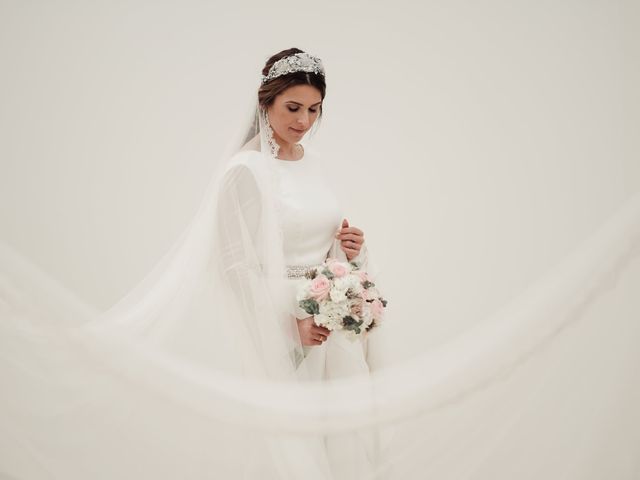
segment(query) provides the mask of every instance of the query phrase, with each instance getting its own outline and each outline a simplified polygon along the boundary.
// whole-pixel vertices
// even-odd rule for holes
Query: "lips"
[[[304,130],[298,130],[292,127],[290,127],[292,131],[293,131],[298,134],[303,134],[304,132]]]

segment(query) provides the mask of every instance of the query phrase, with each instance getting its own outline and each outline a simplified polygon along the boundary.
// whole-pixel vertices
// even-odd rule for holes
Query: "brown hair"
[[[311,72],[293,72],[272,79],[261,85],[258,91],[258,101],[260,106],[266,110],[274,101],[277,96],[288,88],[296,85],[307,84],[312,86],[318,89],[321,95],[321,99],[324,100],[326,92],[326,85],[324,75]],[[297,48],[290,48],[277,53],[270,57],[267,61],[262,71],[262,75],[266,76],[274,63],[282,58],[298,53],[305,53]],[[321,103],[319,117],[322,117],[322,105]]]

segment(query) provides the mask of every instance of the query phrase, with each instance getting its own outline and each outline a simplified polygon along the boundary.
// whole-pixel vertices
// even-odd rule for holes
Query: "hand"
[[[321,345],[327,338],[331,331],[324,327],[319,326],[314,323],[314,317],[312,316],[297,321],[298,330],[299,332],[302,345],[310,346],[315,345]]]
[[[349,262],[359,254],[364,242],[364,235],[362,231],[355,227],[350,227],[347,219],[343,219],[342,227],[335,237],[341,240],[341,248],[345,253]]]

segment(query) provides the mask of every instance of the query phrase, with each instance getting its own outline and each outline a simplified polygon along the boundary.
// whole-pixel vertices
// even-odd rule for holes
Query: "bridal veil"
[[[332,478],[323,446],[324,438],[362,432],[376,438],[373,479],[569,479],[638,478],[640,446],[640,360],[637,286],[640,282],[640,196],[636,196],[548,275],[490,318],[438,348],[402,362],[380,356],[371,375],[318,383],[308,379],[298,363],[302,350],[292,314],[295,307],[284,284],[281,239],[273,195],[272,158],[267,154],[265,130],[254,102],[207,187],[200,206],[185,231],[149,274],[115,305],[103,313],[90,308],[5,245],[0,252],[0,381],[2,386],[0,422],[0,472],[8,479],[73,479]],[[383,353],[387,330],[402,328],[402,318],[394,317],[391,298],[386,324],[371,336],[372,345]]]

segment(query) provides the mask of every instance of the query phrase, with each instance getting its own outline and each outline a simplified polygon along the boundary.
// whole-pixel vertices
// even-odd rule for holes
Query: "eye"
[[[317,112],[317,109],[308,109],[313,113]]]
[[[290,112],[294,112],[298,111],[298,107],[292,108],[293,107],[288,107],[288,109]]]

